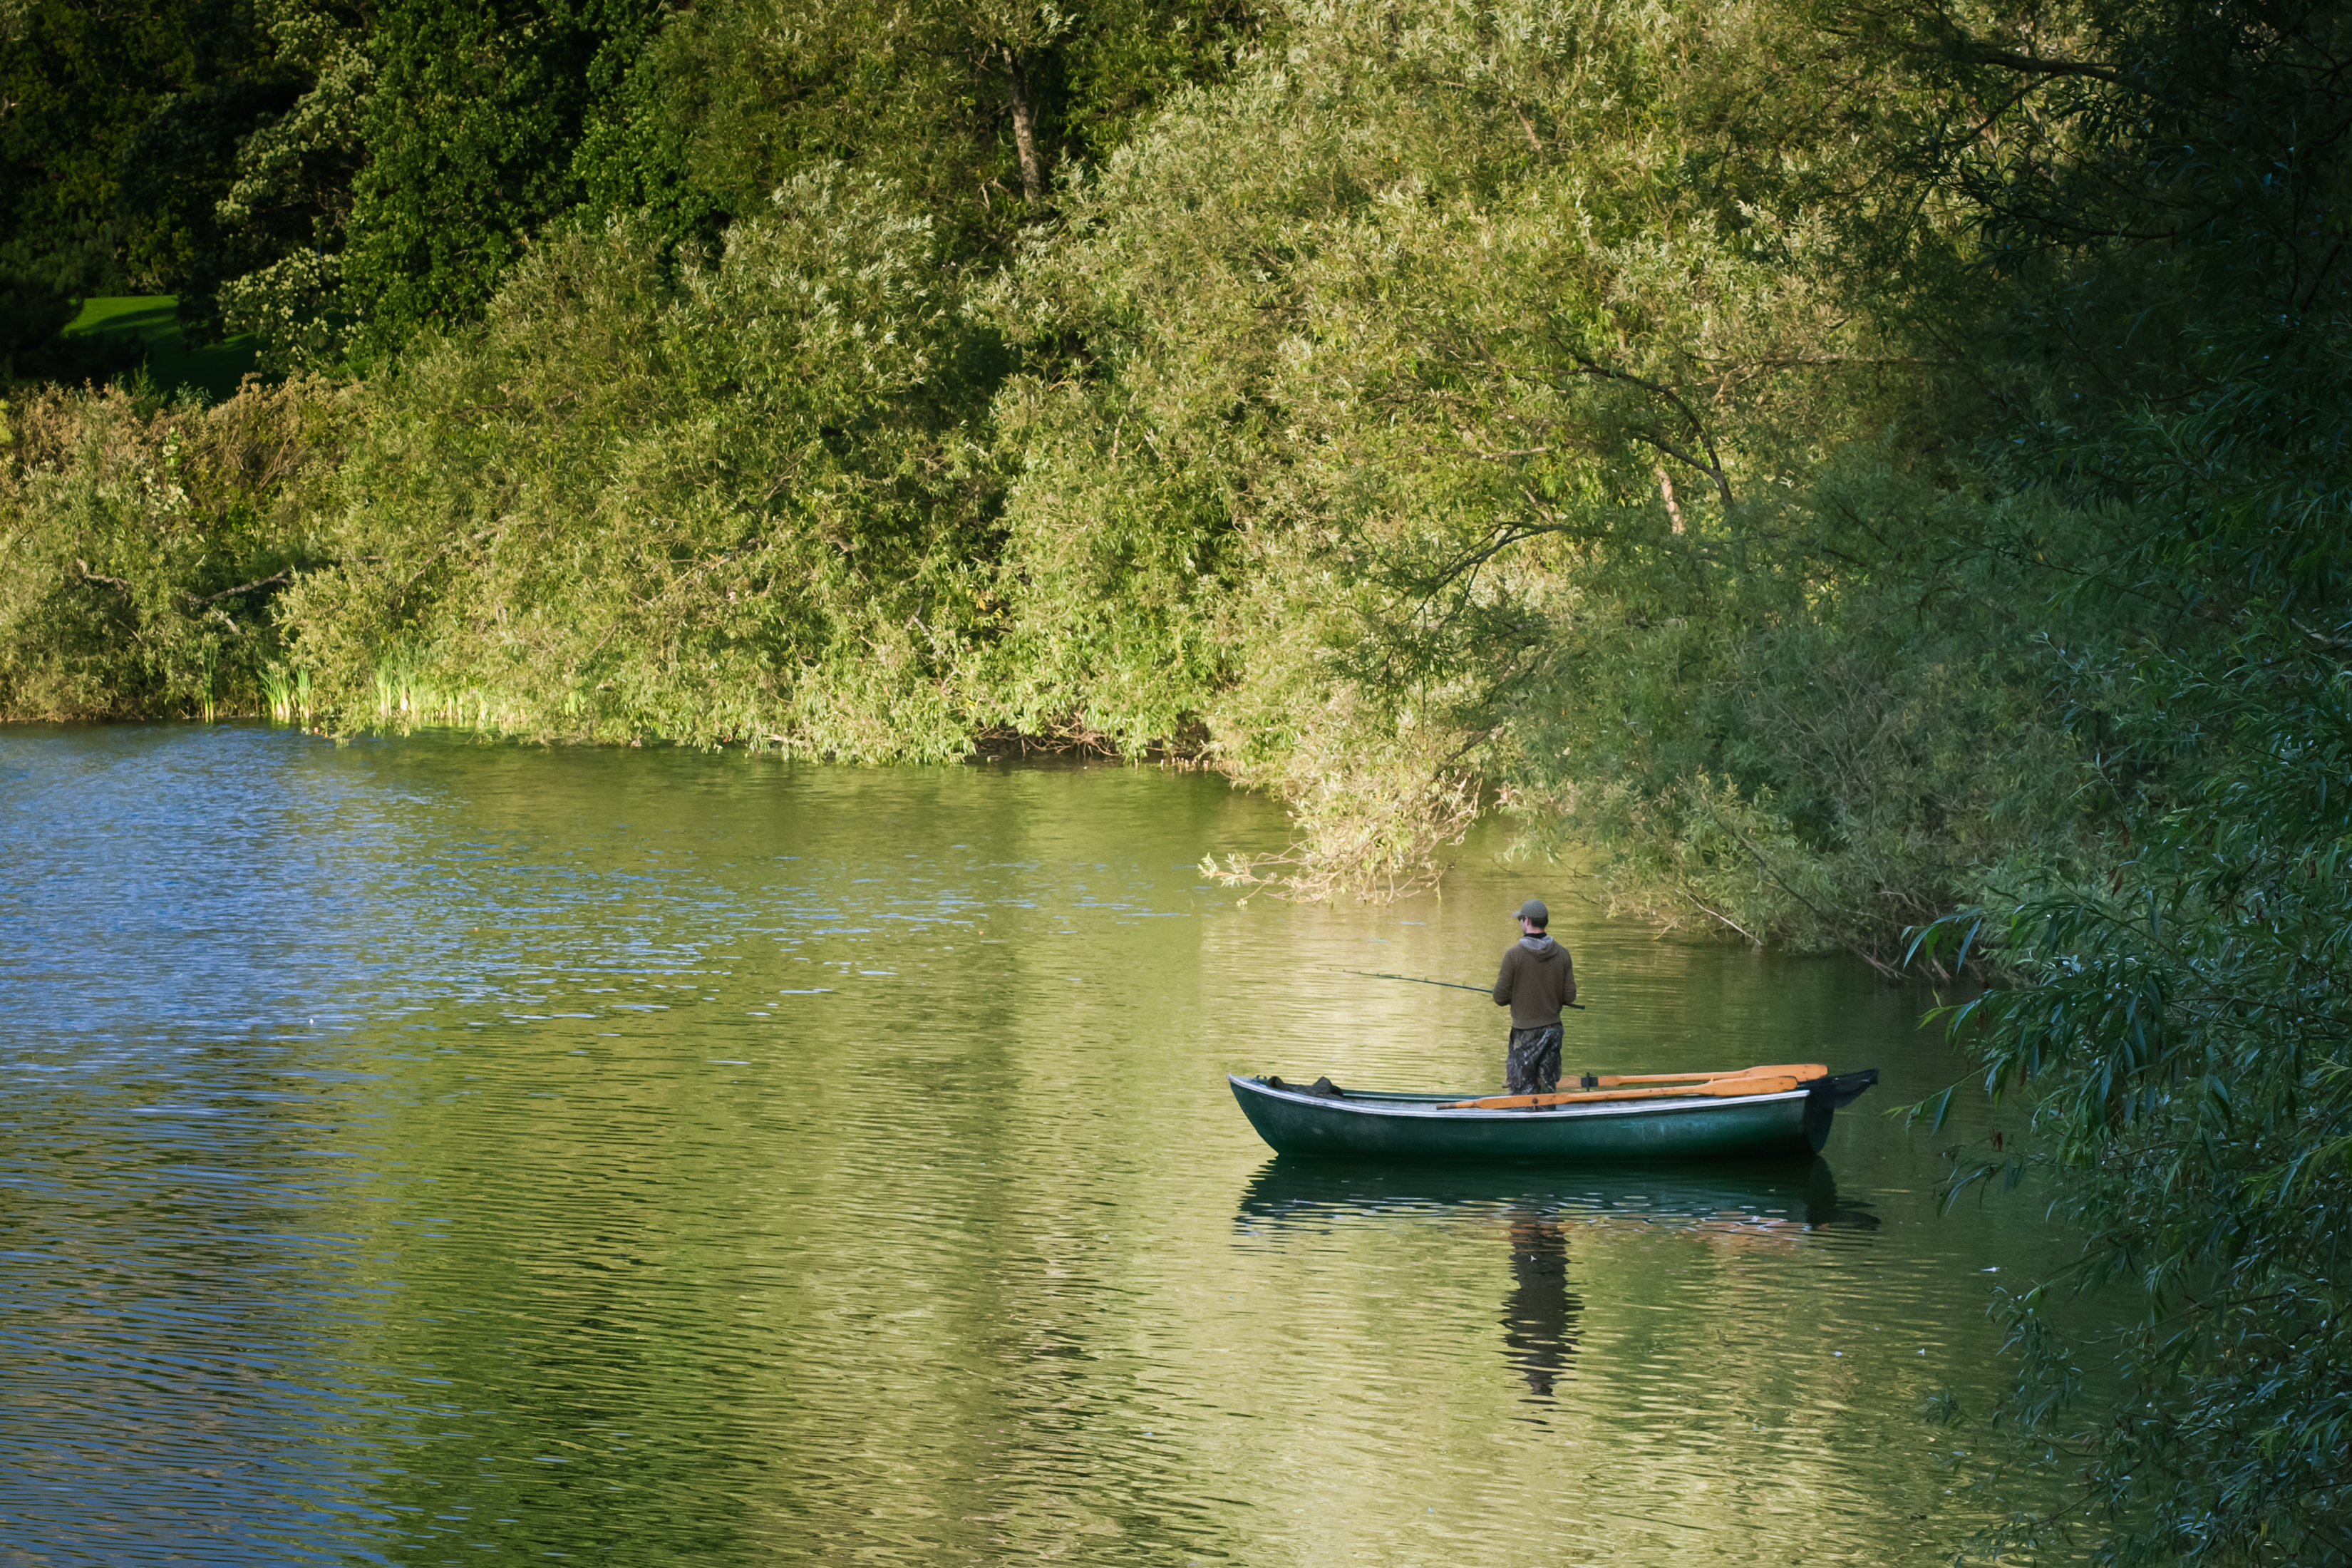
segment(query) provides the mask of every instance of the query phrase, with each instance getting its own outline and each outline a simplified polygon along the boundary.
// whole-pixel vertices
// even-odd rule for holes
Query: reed
[[[289,670],[285,666],[273,664],[263,670],[258,679],[267,716],[273,723],[310,725],[313,715],[310,672],[306,668]]]
[[[467,729],[488,734],[534,733],[548,728],[533,703],[513,693],[474,685],[447,688],[434,683],[413,654],[404,653],[378,666],[373,679],[377,717],[393,728],[443,727]]]

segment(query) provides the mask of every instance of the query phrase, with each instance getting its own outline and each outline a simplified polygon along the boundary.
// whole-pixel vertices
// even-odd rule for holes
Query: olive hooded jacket
[[[1492,994],[1496,1005],[1510,1007],[1512,1028],[1536,1028],[1559,1023],[1563,1007],[1575,1000],[1577,990],[1570,952],[1545,934],[1526,936],[1506,952]]]

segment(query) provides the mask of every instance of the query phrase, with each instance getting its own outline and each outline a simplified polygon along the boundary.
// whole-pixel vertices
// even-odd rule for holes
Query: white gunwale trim
[[[1680,1111],[1720,1110],[1804,1099],[1811,1090],[1805,1087],[1772,1094],[1733,1097],[1675,1096],[1629,1101],[1573,1104],[1547,1110],[1459,1108],[1332,1099],[1287,1087],[1278,1089],[1255,1079],[1229,1073],[1229,1082],[1249,1091],[1316,1108],[1338,1109],[1360,1115],[1414,1119],[1526,1121],[1538,1118],[1549,1121]]]

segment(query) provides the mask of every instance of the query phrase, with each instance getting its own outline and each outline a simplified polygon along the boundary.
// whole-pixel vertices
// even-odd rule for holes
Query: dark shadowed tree
[[[2352,883],[2346,784],[2352,763],[2352,298],[2346,212],[2352,195],[2352,22],[2341,6],[2243,0],[2188,7],[2126,0],[2074,6],[1916,8],[1827,16],[1832,35],[1906,63],[1940,106],[1909,148],[1916,171],[1979,216],[1987,267],[2013,284],[2013,311],[1992,346],[2006,386],[2002,483],[2053,493],[2104,524],[2053,563],[2070,605],[2108,607],[2130,636],[2076,652],[2066,679],[2076,729],[2095,744],[2100,788],[2130,847],[2114,877],[2059,896],[2005,900],[1938,926],[1932,944],[1948,959],[1966,933],[1993,942],[2011,978],[1962,1014],[1994,1088],[2032,1097],[2045,1153],[1965,1165],[1962,1182],[2048,1163],[2060,1204],[2089,1236],[2080,1272],[2137,1296],[2136,1325],[2107,1347],[2067,1339],[2036,1291],[2011,1304],[2023,1375],[2003,1415],[2025,1426],[2039,1454],[2078,1473],[2103,1562],[2336,1564],[2352,1562]]]
[[[84,375],[108,367],[57,341],[82,295],[175,287],[191,245],[183,213],[146,210],[131,199],[143,170],[136,152],[144,128],[176,103],[226,83],[226,110],[241,111],[234,85],[247,32],[234,7],[126,0],[99,6],[70,0],[28,0],[0,14],[0,375]],[[201,184],[225,150],[215,133],[192,137],[178,146],[186,174]]]
[[[663,43],[667,79],[692,138],[694,177],[736,212],[747,212],[798,172],[838,162],[894,182],[940,223],[954,256],[1005,252],[1023,226],[1045,212],[1070,158],[1102,155],[1175,87],[1224,76],[1240,48],[1261,35],[1269,8],[1253,0],[1118,0],[1071,9],[1003,0],[961,5],[946,0],[719,0],[680,16]]]
[[[394,348],[425,325],[452,325],[478,317],[503,272],[536,232],[578,205],[585,193],[574,160],[600,117],[626,106],[629,74],[663,14],[656,0],[395,0],[378,14],[370,46],[376,77],[361,125],[367,160],[356,182],[343,268],[350,304],[362,321],[362,341],[374,353]]]

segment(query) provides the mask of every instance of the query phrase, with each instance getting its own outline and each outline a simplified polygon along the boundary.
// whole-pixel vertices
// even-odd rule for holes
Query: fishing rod
[[[1352,973],[1363,977],[1381,978],[1475,992],[1491,996],[1492,987],[1384,973],[1357,971]],[[1577,1010],[1585,1010],[1583,1004],[1567,1003],[1566,1006]]]

